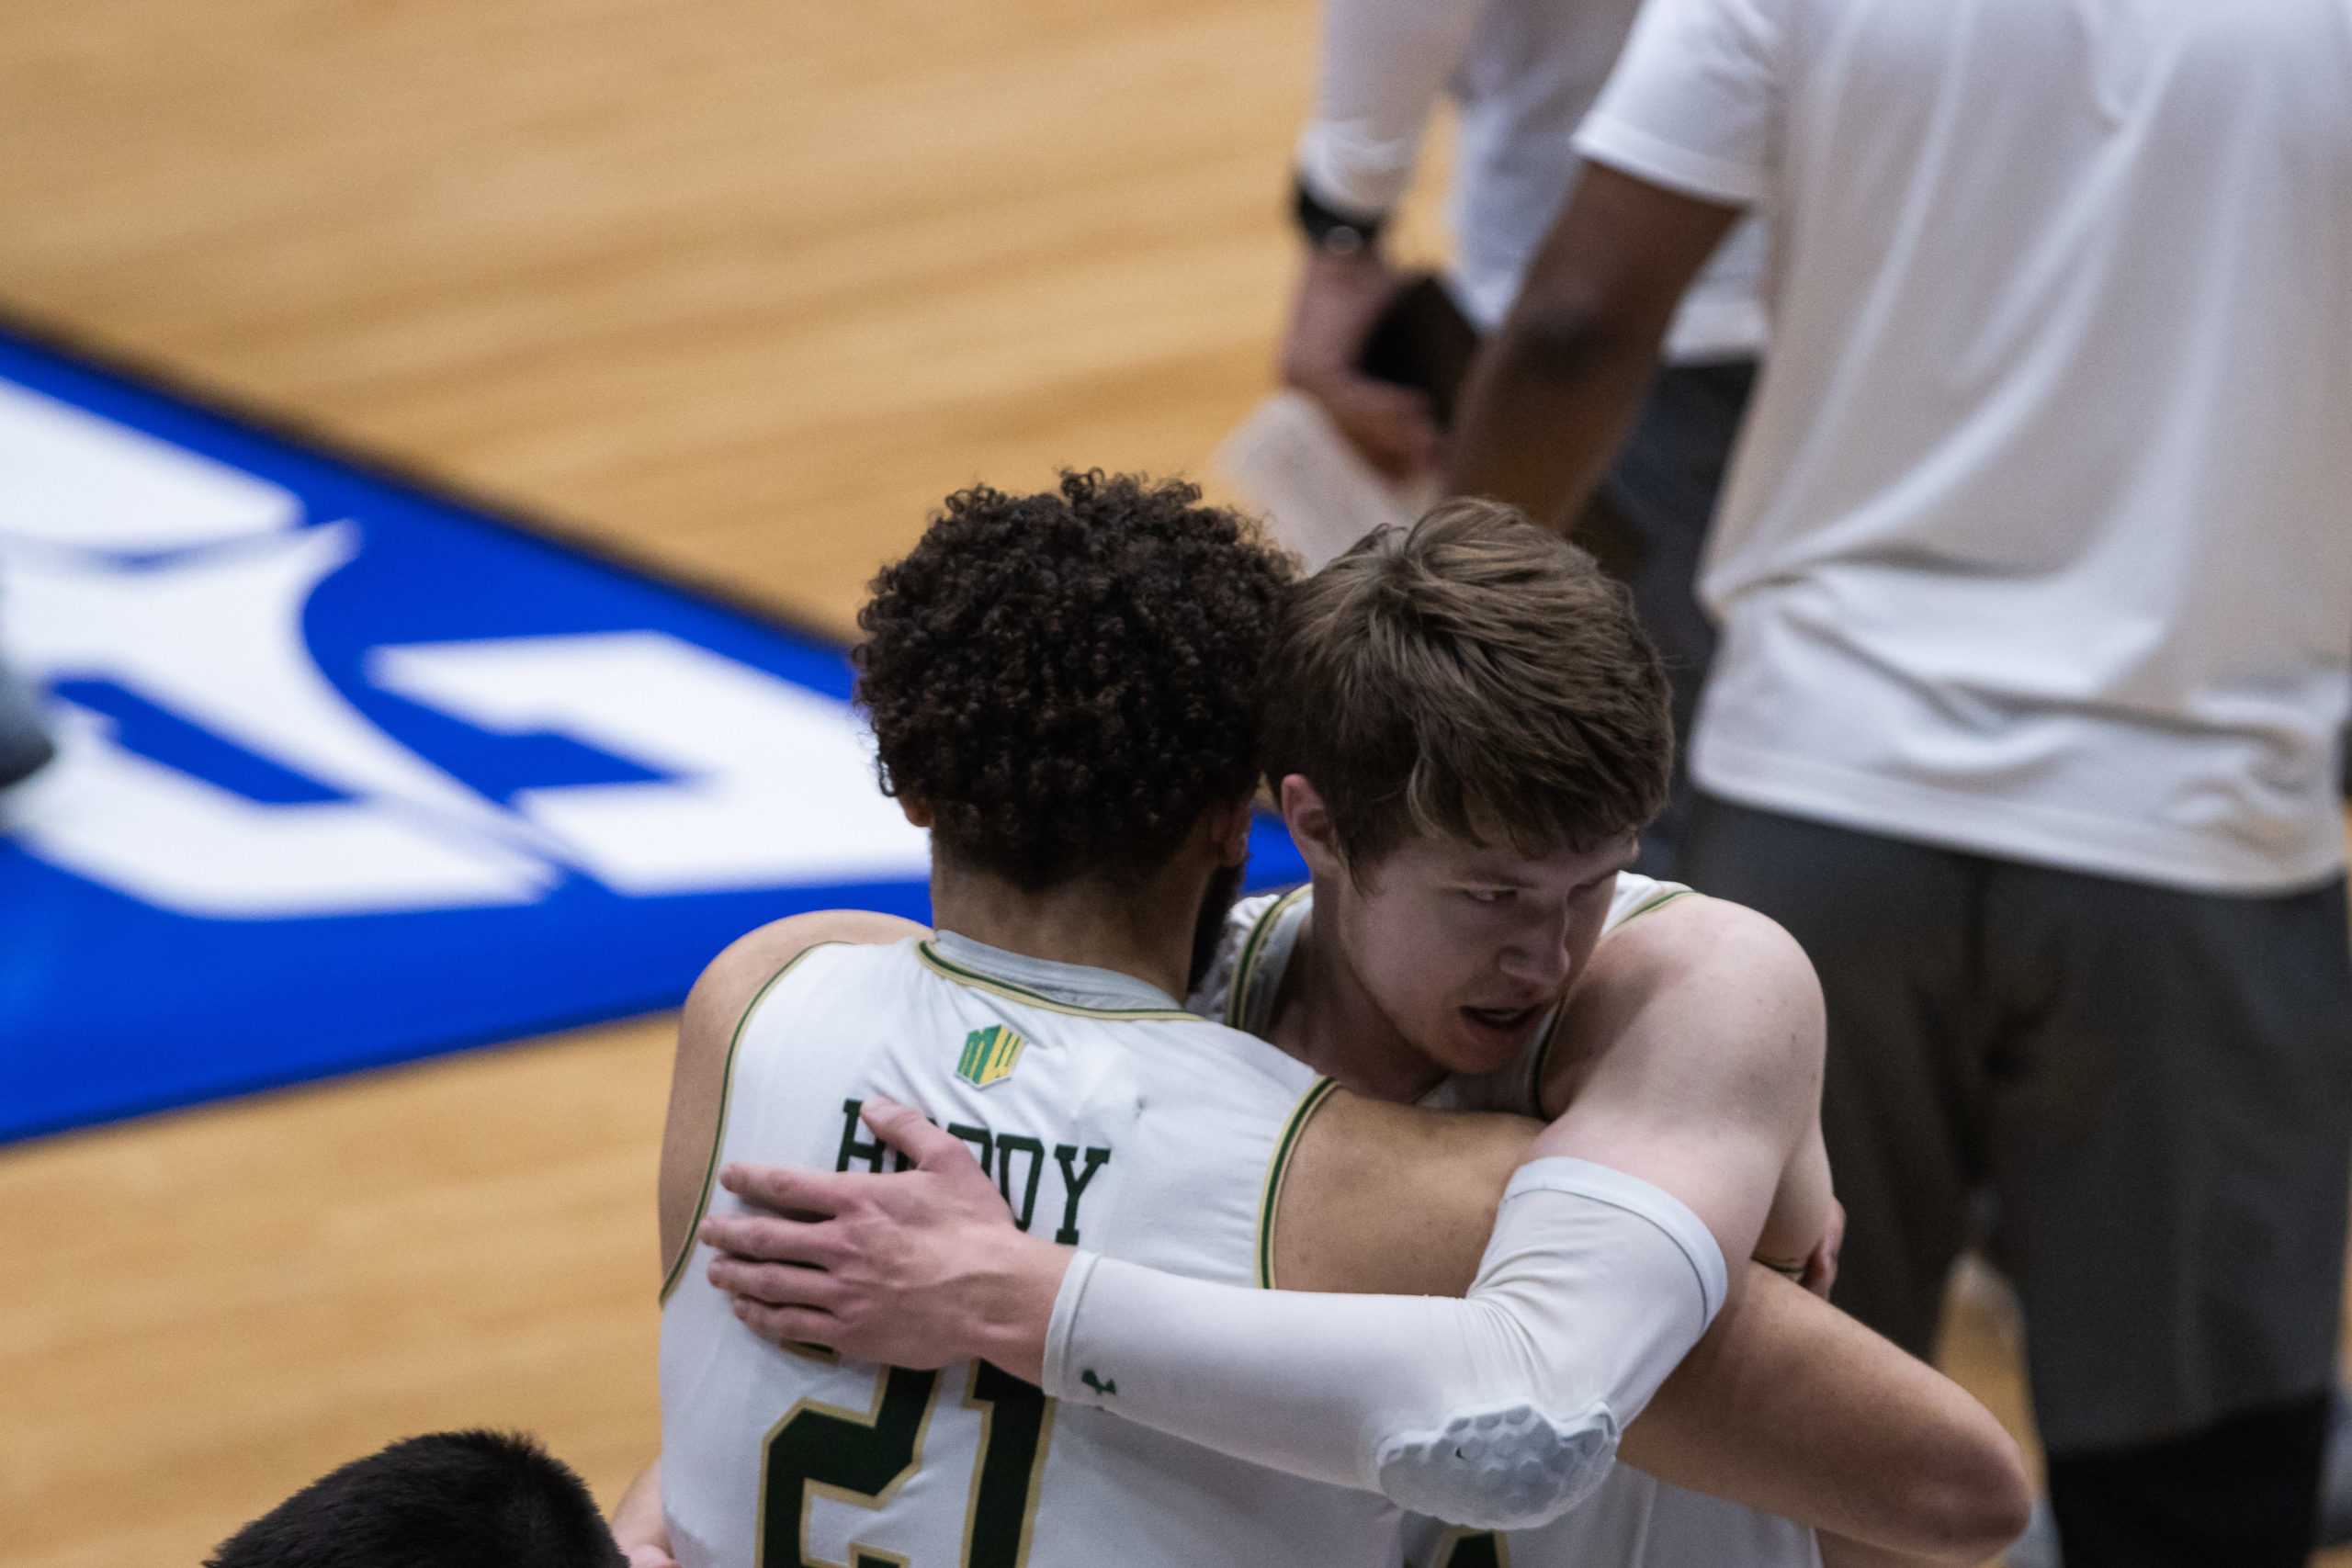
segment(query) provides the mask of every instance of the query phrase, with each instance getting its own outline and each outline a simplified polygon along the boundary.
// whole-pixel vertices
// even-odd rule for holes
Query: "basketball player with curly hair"
[[[1983,1551],[2023,1505],[2015,1453],[1981,1407],[1787,1282],[1758,1269],[1688,1375],[1650,1399],[1723,1311],[1731,1275],[1716,1223],[1648,1179],[1578,1156],[1578,1131],[1503,1115],[1426,1110],[1350,1093],[1299,1057],[1184,1010],[1213,892],[1240,863],[1261,740],[1259,680],[1289,601],[1284,563],[1191,488],[1078,474],[1049,496],[957,495],[912,555],[878,577],[856,658],[886,787],[933,837],[935,933],[867,914],[799,916],[747,936],[706,972],[684,1017],[662,1170],[664,1457],[652,1519],[623,1514],[624,1542],[666,1534],[679,1562],[1038,1562],[1396,1560],[1399,1503],[1479,1524],[1547,1519],[1600,1483],[1625,1426],[1629,1450],[1660,1473],[1829,1521],[1902,1548]],[[1120,1367],[1072,1364],[1046,1399],[1035,1359],[893,1353],[929,1371],[832,1358],[813,1347],[876,1325],[817,1322],[859,1286],[854,1260],[821,1241],[797,1257],[810,1331],[764,1344],[743,1306],[712,1285],[699,1227],[746,1213],[720,1169],[778,1160],[879,1177],[921,1130],[936,1131],[1013,1233],[1078,1250],[1106,1298],[1157,1269],[1280,1307],[1321,1346],[1283,1377],[1299,1407],[1245,1434],[1217,1426],[1215,1388],[1266,1371],[1246,1345],[1163,1432],[1122,1417]],[[931,1344],[1056,1309],[1059,1272]],[[1751,1025],[1804,1050],[1802,1008],[1758,1006]],[[1274,1276],[1306,1291],[1468,1292],[1467,1298],[1256,1292]],[[1801,1065],[1758,1091],[1797,1107],[1812,1087]],[[933,1155],[881,1185],[914,1194],[939,1174]],[[1872,1489],[1851,1480],[1857,1442],[1882,1466]],[[1469,1046],[1498,1047],[1512,1020],[1489,1019]],[[1769,1156],[1774,1171],[1798,1156],[1795,1132]]]

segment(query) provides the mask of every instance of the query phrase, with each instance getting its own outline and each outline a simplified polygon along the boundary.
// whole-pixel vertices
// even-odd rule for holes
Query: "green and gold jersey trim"
[[[1264,1290],[1275,1288],[1273,1263],[1274,1230],[1283,1188],[1288,1173],[1289,1163],[1300,1134],[1339,1085],[1335,1079],[1319,1077],[1294,1109],[1283,1128],[1272,1156],[1261,1198],[1258,1229],[1257,1265],[1258,1285]]]
[[[1254,922],[1237,959],[1228,994],[1225,1021],[1228,1027],[1248,1031],[1249,1001],[1257,979],[1265,944],[1294,906],[1312,893],[1312,884],[1303,884],[1274,901]]]
[[[695,1210],[680,1250],[665,1274],[658,1300],[664,1305],[674,1291],[695,1247],[695,1235],[707,1212],[732,1108],[732,1089],[738,1054],[750,1019],[768,995],[802,961],[820,948],[845,944],[828,941],[812,944],[786,963],[760,987],[740,1015],[729,1041],[722,1076],[720,1107]]]
[[[963,967],[940,955],[928,940],[917,943],[919,961],[946,979],[1019,1002],[1065,1015],[1101,1019],[1194,1022],[1203,1021],[1198,1015],[1183,1010],[1147,1008],[1128,1009],[1093,1008],[1063,1002],[1039,992]]]
[[[1551,1055],[1567,1017],[1568,1006],[1564,1002],[1555,1008],[1538,1044],[1532,1055],[1526,1091],[1526,1102],[1539,1118],[1549,1119],[1544,1108],[1543,1092]]]
[[[1610,929],[1612,933],[1637,918],[1653,912],[1680,898],[1694,895],[1696,890],[1687,886],[1666,886],[1659,889],[1647,899],[1631,909]]]

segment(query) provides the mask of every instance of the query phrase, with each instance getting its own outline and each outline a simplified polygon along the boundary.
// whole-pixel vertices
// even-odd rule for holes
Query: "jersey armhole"
[[[1567,1015],[1568,1008],[1565,1002],[1556,1007],[1532,1057],[1528,1081],[1526,1086],[1527,1104],[1538,1119],[1548,1121],[1544,1109],[1543,1093],[1546,1079],[1550,1057]]]
[[[836,941],[812,943],[788,960],[761,985],[739,1016],[729,1041],[722,1070],[718,1115],[715,1120],[711,1145],[693,1216],[680,1248],[664,1277],[658,1301],[666,1306],[696,1247],[696,1235],[707,1211],[732,1108],[732,1088],[738,1053],[750,1019],[775,987],[808,956],[826,946],[849,945]]]
[[[1294,902],[1311,890],[1311,884],[1304,884],[1277,897],[1259,917],[1253,924],[1237,958],[1230,980],[1224,1021],[1228,1026],[1250,1033],[1246,1021],[1250,1013],[1248,1003],[1263,948]]]
[[[1276,1289],[1273,1263],[1274,1231],[1282,1192],[1294,1150],[1304,1129],[1339,1085],[1334,1078],[1320,1077],[1306,1090],[1286,1121],[1271,1158],[1263,1189],[1257,1230],[1257,1285],[1262,1289]]]

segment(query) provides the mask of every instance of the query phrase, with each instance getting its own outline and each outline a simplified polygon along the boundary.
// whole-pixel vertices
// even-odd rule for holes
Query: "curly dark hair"
[[[934,844],[956,862],[1035,891],[1081,877],[1151,873],[1166,863],[1207,808],[1246,796],[1256,774],[1259,684],[1292,569],[1247,517],[1204,503],[1195,485],[1097,472],[1064,472],[1057,491],[1014,496],[979,486],[951,495],[913,552],[878,574],[858,622],[865,639],[854,650],[858,698],[873,720],[883,791],[918,802],[933,814]]]

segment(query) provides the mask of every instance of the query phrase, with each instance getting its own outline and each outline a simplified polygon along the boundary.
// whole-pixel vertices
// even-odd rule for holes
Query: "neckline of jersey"
[[[1119,971],[1037,958],[989,945],[941,929],[923,945],[937,964],[1004,986],[1035,993],[1045,999],[1066,1006],[1112,1011],[1185,1012],[1182,1003],[1147,981]]]

